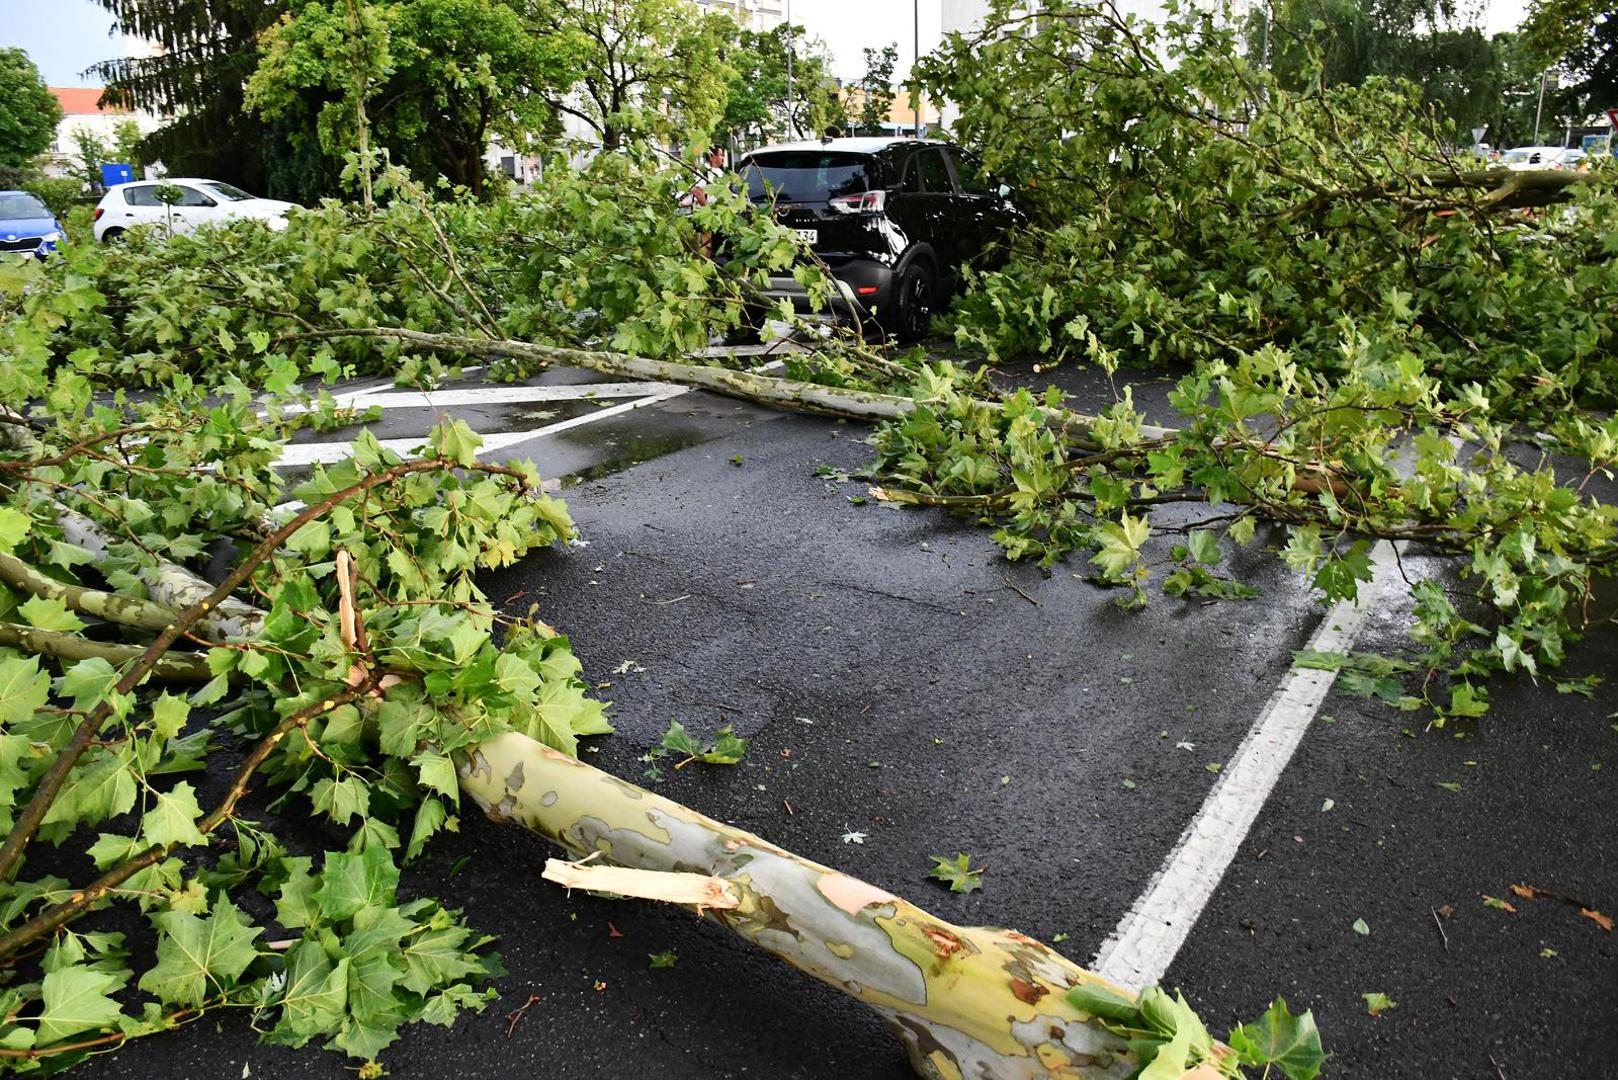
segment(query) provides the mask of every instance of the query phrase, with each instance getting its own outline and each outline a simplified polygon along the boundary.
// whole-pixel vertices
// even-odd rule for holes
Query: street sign
[[[1481,143],[1489,125],[1485,125],[1473,128],[1472,133],[1474,144]]]
[[[1610,108],[1604,111],[1610,123],[1615,129],[1618,129],[1618,109]]]
[[[132,168],[129,164],[113,163],[103,163],[101,167],[102,184],[106,189],[118,184],[131,182],[133,178]]]

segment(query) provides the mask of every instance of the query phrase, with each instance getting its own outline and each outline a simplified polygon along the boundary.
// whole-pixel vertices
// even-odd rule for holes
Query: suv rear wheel
[[[920,340],[926,335],[935,309],[937,290],[936,277],[930,265],[918,259],[910,262],[901,273],[895,288],[895,298],[886,328],[900,343],[909,344]]]

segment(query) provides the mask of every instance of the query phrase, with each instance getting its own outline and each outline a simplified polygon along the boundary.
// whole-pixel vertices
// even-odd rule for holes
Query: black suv
[[[906,138],[839,138],[761,147],[742,158],[737,167],[755,204],[773,204],[777,221],[797,230],[837,281],[843,313],[872,318],[901,341],[911,342],[925,335],[932,313],[940,309],[958,284],[960,267],[976,259],[1023,216],[1007,199],[1010,189],[992,186],[976,158],[950,143]],[[808,296],[789,275],[771,277],[770,298],[790,298],[798,310],[808,309]]]

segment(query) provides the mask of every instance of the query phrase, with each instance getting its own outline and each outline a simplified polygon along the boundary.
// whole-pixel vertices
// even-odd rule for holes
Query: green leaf
[[[1319,1034],[1311,1010],[1297,1016],[1290,1012],[1283,998],[1278,997],[1256,1022],[1242,1025],[1232,1031],[1227,1041],[1243,1065],[1267,1068],[1275,1066],[1290,1080],[1312,1080],[1319,1075],[1325,1059]]]
[[[67,608],[64,599],[35,596],[17,606],[17,612],[32,626],[45,631],[72,632],[83,629],[86,624]]]
[[[65,671],[61,681],[60,694],[73,699],[75,708],[92,708],[119,680],[119,674],[106,659],[95,657],[78,661]]]
[[[1374,1017],[1380,1016],[1384,1012],[1389,1011],[1397,1007],[1397,1003],[1386,994],[1382,992],[1369,992],[1361,995],[1366,1004],[1368,1014]]]
[[[436,791],[453,800],[458,796],[458,779],[453,761],[445,755],[433,752],[425,752],[412,759],[418,770],[420,782],[423,787]]]
[[[38,656],[26,658],[0,657],[0,724],[8,727],[30,718],[49,699],[51,677],[40,669]]]
[[[296,1047],[303,1045],[316,1036],[335,1034],[341,1027],[347,1015],[349,961],[345,956],[334,963],[321,944],[306,938],[293,947],[287,958],[285,990],[279,1002],[283,1010],[281,1019],[273,1033],[273,1041]]]
[[[1140,1026],[1140,1010],[1137,1002],[1098,984],[1082,983],[1069,990],[1067,1000],[1076,1008],[1102,1018],[1130,1026]]]
[[[0,551],[10,552],[26,539],[32,526],[32,520],[30,516],[11,507],[0,507]]]
[[[947,884],[953,893],[967,893],[981,889],[983,870],[970,868],[970,856],[964,853],[958,853],[952,858],[934,855],[930,857],[935,864],[928,876]]]
[[[1217,535],[1210,530],[1196,529],[1189,533],[1187,543],[1191,556],[1199,562],[1209,565],[1214,565],[1221,561]]]
[[[252,926],[226,895],[220,898],[212,915],[201,917],[181,911],[158,912],[150,917],[159,930],[156,965],[140,978],[139,987],[169,1005],[199,1005],[211,997],[234,987],[237,979],[259,955],[253,943],[262,931]]]
[[[399,879],[399,872],[388,852],[372,845],[359,853],[327,853],[321,877],[321,885],[313,896],[320,910],[327,918],[335,921],[351,918],[362,909],[374,905],[387,905],[393,902]]]
[[[167,846],[175,845],[194,846],[206,843],[206,837],[198,829],[196,823],[201,814],[192,784],[181,781],[169,793],[156,793],[153,807],[142,818],[142,830],[146,839],[151,843]]]
[[[358,776],[350,774],[337,781],[327,777],[317,782],[311,790],[310,797],[315,810],[328,814],[333,821],[340,825],[347,825],[356,814],[363,817],[369,812],[369,788]]]
[[[1369,926],[1363,918],[1357,918],[1352,925],[1352,928],[1355,933],[1362,936],[1367,936],[1371,932]]]
[[[1145,517],[1133,518],[1126,513],[1121,515],[1119,522],[1106,522],[1097,528],[1095,534],[1099,547],[1091,562],[1101,567],[1104,574],[1110,579],[1122,579],[1130,568],[1138,561],[1141,547],[1150,536],[1150,526]]]
[[[35,1045],[44,1046],[85,1031],[117,1026],[121,1015],[120,1005],[109,996],[123,986],[124,978],[106,971],[95,970],[86,965],[74,965],[45,973],[41,987],[42,1008]]]
[[[475,465],[477,461],[477,451],[484,440],[462,420],[457,417],[446,417],[434,428],[429,440],[429,446],[440,455],[448,458],[463,466]]]

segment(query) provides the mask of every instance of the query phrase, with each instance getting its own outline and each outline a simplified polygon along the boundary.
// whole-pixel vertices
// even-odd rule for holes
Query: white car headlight
[[[49,243],[57,242],[62,239],[62,234],[56,230],[45,234],[41,238],[42,242]]]

